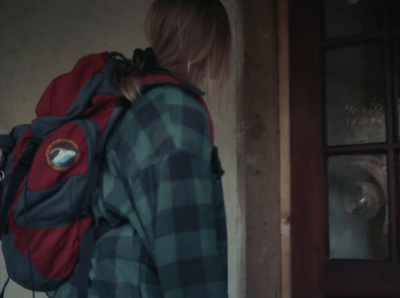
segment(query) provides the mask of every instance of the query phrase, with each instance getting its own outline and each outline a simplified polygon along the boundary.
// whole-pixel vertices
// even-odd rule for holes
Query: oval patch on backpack
[[[46,153],[46,158],[49,165],[54,169],[60,171],[66,171],[72,167],[79,159],[79,150],[78,146],[74,141],[65,139],[58,139],[50,144],[47,148]]]

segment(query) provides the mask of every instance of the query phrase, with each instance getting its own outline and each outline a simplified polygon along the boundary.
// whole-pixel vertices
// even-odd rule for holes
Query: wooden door
[[[399,202],[400,128],[399,117],[400,95],[400,0],[290,0],[289,4],[291,148],[292,260],[292,298],[336,298],[340,297],[389,298],[400,297],[400,253]]]

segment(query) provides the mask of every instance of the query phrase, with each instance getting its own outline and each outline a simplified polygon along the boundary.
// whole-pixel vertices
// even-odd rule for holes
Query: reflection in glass
[[[383,9],[382,0],[324,0],[325,22],[325,38],[332,38],[350,35],[376,32],[383,27],[383,15],[382,17]]]
[[[375,259],[387,259],[389,255],[388,241],[389,227],[389,210],[387,196],[387,182],[386,157],[382,155],[348,155],[344,156],[336,156],[328,158],[328,183],[329,217],[329,258]]]
[[[325,60],[325,86],[326,108],[327,130],[327,141],[328,145],[338,145],[368,143],[384,142],[386,138],[385,93],[383,50],[380,44],[370,44],[368,45],[335,49],[326,51]]]

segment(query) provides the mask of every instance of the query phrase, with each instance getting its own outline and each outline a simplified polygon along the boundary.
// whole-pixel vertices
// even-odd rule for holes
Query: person
[[[115,127],[107,145],[98,198],[91,203],[97,224],[104,220],[113,227],[96,241],[91,262],[88,293],[89,297],[192,298],[227,298],[227,236],[223,194],[221,183],[222,172],[212,140],[212,125],[205,107],[198,96],[204,95],[196,86],[208,79],[221,79],[227,75],[231,49],[231,33],[227,12],[219,0],[155,0],[151,4],[146,21],[146,34],[152,49],[137,51],[131,64],[138,70],[124,73],[119,82],[121,93],[133,103]],[[57,298],[78,296],[72,277],[51,295]],[[157,81],[146,81],[150,68],[155,65],[171,74],[163,77],[174,78],[164,84]]]

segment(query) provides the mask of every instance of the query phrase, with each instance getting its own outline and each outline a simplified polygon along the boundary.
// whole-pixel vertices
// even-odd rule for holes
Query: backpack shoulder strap
[[[21,183],[24,179],[30,169],[37,150],[39,147],[41,142],[36,140],[37,139],[32,138],[29,143],[27,147],[19,159],[6,192],[4,200],[1,206],[0,221],[0,235],[7,232],[7,218],[8,212],[13,202],[14,197]]]

